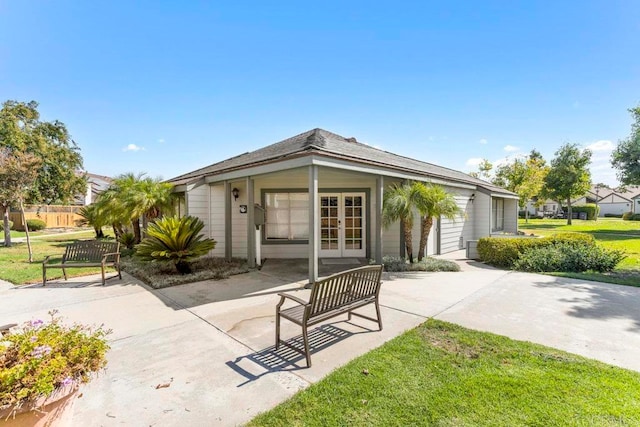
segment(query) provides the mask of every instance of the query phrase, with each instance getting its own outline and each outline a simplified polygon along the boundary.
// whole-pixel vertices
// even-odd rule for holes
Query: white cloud
[[[483,138],[479,140],[479,143],[484,145],[488,143],[488,140],[485,138]]]
[[[600,140],[586,146],[586,148],[592,151],[611,151],[615,148],[615,144],[612,141],[608,140]]]
[[[131,151],[135,152],[139,151],[143,151],[146,149],[143,147],[139,146],[135,144],[129,144],[121,151]]]
[[[161,138],[156,141],[161,144],[165,143],[165,139]]]
[[[483,160],[482,158],[470,158],[466,161],[466,165],[469,166],[477,166],[484,161]]]
[[[518,147],[510,145],[506,145],[504,148],[505,151],[510,152],[518,151],[521,149]]]

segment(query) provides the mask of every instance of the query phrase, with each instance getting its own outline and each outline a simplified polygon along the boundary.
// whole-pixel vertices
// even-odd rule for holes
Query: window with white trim
[[[309,206],[308,193],[280,192],[265,192],[266,223],[265,224],[265,239],[268,241],[285,241],[308,240],[309,236]]]
[[[504,199],[496,198],[492,198],[492,231],[500,231],[504,230]]]

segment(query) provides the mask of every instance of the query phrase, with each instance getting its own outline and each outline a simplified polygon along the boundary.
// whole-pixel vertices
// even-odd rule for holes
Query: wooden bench
[[[66,247],[61,264],[49,264],[50,255],[46,257],[43,262],[43,286],[46,286],[46,270],[50,268],[62,268],[65,280],[67,280],[66,268],[101,267],[102,277],[102,284],[105,285],[105,267],[116,267],[120,279],[122,278],[120,267],[120,242],[105,242],[92,240],[90,241],[78,241],[70,244]]]
[[[309,300],[305,301],[293,295],[285,293],[278,294],[281,298],[276,308],[276,321],[275,346],[277,350],[281,343],[297,351],[301,351],[280,339],[280,321],[281,317],[301,326],[304,343],[304,353],[306,357],[307,366],[311,367],[311,363],[308,334],[308,327],[347,312],[349,321],[352,315],[358,316],[377,323],[380,331],[382,328],[379,304],[379,295],[383,265],[372,265],[353,269],[330,276],[313,284]],[[377,319],[353,312],[353,310],[369,304],[375,304]],[[289,308],[282,309],[283,304],[288,298],[298,304]]]

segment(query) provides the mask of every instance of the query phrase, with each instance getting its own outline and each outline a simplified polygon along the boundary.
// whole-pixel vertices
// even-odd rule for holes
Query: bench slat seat
[[[69,244],[66,248],[61,263],[49,264],[50,256],[47,256],[43,262],[43,286],[46,286],[46,270],[52,268],[62,268],[65,280],[67,280],[66,268],[101,267],[102,279],[103,286],[106,282],[105,267],[113,267],[117,269],[118,276],[121,280],[120,257],[120,242],[104,242],[92,240],[90,241],[80,241]]]
[[[314,284],[308,302],[290,294],[283,293],[277,294],[282,298],[276,308],[276,350],[281,343],[287,345],[287,343],[280,340],[280,317],[284,318],[302,327],[304,346],[304,353],[306,357],[307,366],[311,366],[307,327],[348,312],[348,320],[353,315],[377,322],[380,330],[382,330],[382,324],[379,306],[379,294],[381,282],[382,265],[373,265],[354,269],[333,275]],[[372,318],[352,311],[369,304],[375,304],[377,318]],[[285,309],[281,308],[286,300],[292,300],[298,304]]]

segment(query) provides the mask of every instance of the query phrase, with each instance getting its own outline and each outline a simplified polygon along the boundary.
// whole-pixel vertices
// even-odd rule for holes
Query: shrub
[[[572,212],[576,213],[585,212],[587,215],[587,220],[592,220],[596,218],[599,214],[600,207],[595,204],[591,203],[588,204],[575,206],[572,207]]]
[[[477,249],[481,260],[498,267],[505,268],[512,268],[516,260],[518,260],[522,254],[531,249],[564,243],[571,245],[582,245],[595,246],[595,240],[593,236],[581,233],[566,233],[557,233],[551,236],[542,238],[499,238],[491,237],[481,238],[478,242]]]
[[[451,271],[455,272],[460,271],[460,266],[454,262],[447,260],[437,259],[430,257],[425,257],[420,261],[416,261],[411,264],[405,258],[388,256],[384,256],[383,259],[384,270],[388,272],[422,271],[427,271],[431,272],[440,271]]]
[[[636,214],[631,215],[630,220],[635,221],[640,221],[640,213],[636,213]]]
[[[133,249],[135,245],[136,241],[136,239],[134,233],[130,232],[124,232],[126,233],[122,233],[118,239],[118,241],[128,249]]]
[[[604,216],[606,218],[622,218],[623,216],[623,214],[617,214],[609,213],[605,213]]]
[[[631,220],[629,219],[633,216],[633,212],[630,211],[628,212],[623,213],[622,218],[624,220]]]
[[[0,410],[10,408],[16,410],[28,402],[33,402],[40,397],[49,395],[60,388],[88,382],[93,374],[106,366],[106,353],[109,348],[105,338],[111,331],[77,324],[70,326],[63,325],[55,310],[50,312],[51,321],[46,323],[41,320],[27,322],[15,332],[5,335],[0,343]]]
[[[601,272],[607,272],[613,270],[615,267],[625,256],[623,252],[614,250],[610,251],[595,245],[562,242],[554,245],[542,246],[535,248],[531,248],[522,254],[519,259],[514,262],[514,269],[523,271],[540,272],[583,272],[589,270]]]
[[[172,216],[174,217],[163,217],[154,223],[148,224],[147,235],[136,248],[136,256],[145,261],[165,261],[173,263],[177,271],[184,275],[193,272],[188,262],[206,254],[211,250],[215,248],[216,242],[199,234],[204,227],[203,223],[199,218],[190,216],[182,217]]]
[[[46,224],[43,220],[37,219],[27,219],[27,224],[29,231],[38,231],[42,230],[46,228]]]

